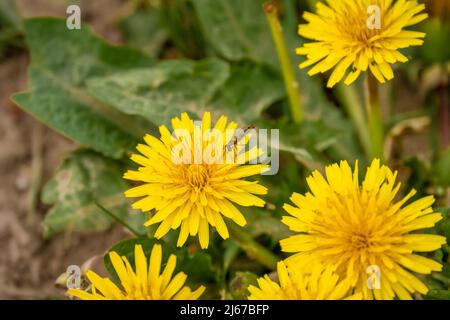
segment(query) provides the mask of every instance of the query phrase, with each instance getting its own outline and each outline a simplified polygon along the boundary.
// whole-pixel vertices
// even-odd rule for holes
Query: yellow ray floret
[[[267,169],[267,165],[247,164],[261,154],[259,149],[246,150],[249,140],[248,135],[230,135],[238,130],[235,122],[228,122],[224,115],[212,126],[210,113],[206,112],[199,126],[184,112],[179,118],[172,119],[173,134],[164,126],[159,127],[160,139],[148,135],[144,136],[145,144],[137,145],[137,149],[141,154],[132,155],[131,159],[140,165],[139,170],[129,170],[123,177],[127,179],[144,183],[125,192],[126,197],[144,197],[133,204],[133,208],[146,212],[154,210],[155,214],[146,222],[146,226],[155,224],[159,224],[155,234],[155,238],[161,238],[171,230],[180,229],[177,246],[183,246],[189,235],[198,236],[201,247],[206,249],[209,244],[209,227],[215,228],[223,239],[230,237],[223,217],[229,218],[240,226],[246,225],[246,219],[236,205],[262,207],[266,203],[259,196],[267,193],[267,189],[255,181],[247,181],[245,178],[262,173]]]
[[[87,277],[91,283],[91,292],[87,292],[80,289],[69,289],[66,293],[84,300],[188,300],[195,300],[199,298],[205,289],[202,285],[197,290],[193,291],[188,287],[183,285],[188,277],[182,272],[177,273],[174,277],[172,277],[176,264],[176,255],[170,256],[162,273],[161,274],[162,251],[161,245],[154,245],[148,262],[141,245],[135,245],[135,269],[134,271],[126,257],[121,257],[115,252],[111,252],[109,256],[121,283],[121,287],[116,286],[110,279],[101,277],[92,271],[87,271]]]
[[[278,279],[278,283],[274,281],[267,275],[258,279],[258,287],[250,285],[248,289],[250,293],[249,300],[329,300],[352,299],[360,299],[362,294],[358,294],[351,296],[347,296],[349,289],[348,282],[340,281],[339,277],[334,271],[333,267],[325,267],[321,263],[316,263],[312,265],[300,265],[282,261],[277,264]]]
[[[313,75],[334,69],[328,81],[328,87],[332,87],[344,78],[347,85],[353,83],[361,73],[369,70],[381,83],[391,80],[394,76],[391,65],[397,62],[405,63],[409,59],[398,51],[406,47],[422,45],[425,34],[421,32],[410,31],[404,29],[422,21],[427,18],[427,14],[422,12],[426,7],[415,0],[327,0],[325,4],[321,2],[317,3],[316,14],[305,12],[304,19],[308,22],[299,26],[299,34],[303,37],[314,41],[305,44],[296,50],[299,55],[305,55],[307,60],[300,65],[300,69],[312,66],[308,74]]]
[[[445,237],[420,233],[421,229],[433,227],[442,217],[440,213],[435,213],[431,207],[434,201],[433,197],[429,196],[407,203],[416,192],[412,191],[400,201],[395,200],[400,187],[396,182],[397,172],[393,173],[387,166],[381,165],[379,160],[374,160],[368,169],[361,186],[358,180],[358,164],[353,172],[346,161],[326,167],[326,178],[316,171],[307,180],[310,191],[303,195],[294,193],[291,198],[294,205],[285,204],[284,208],[290,216],[284,216],[282,220],[291,230],[300,233],[280,241],[282,251],[296,253],[288,259],[306,264],[312,261],[319,261],[327,266],[336,266],[336,272],[352,286],[354,292],[362,293],[364,299],[390,299],[397,297],[404,299],[411,299],[414,292],[427,293],[428,289],[413,273],[429,274],[433,271],[440,271],[442,266],[435,261],[416,254],[416,252],[428,252],[436,250],[446,243]],[[379,270],[379,288],[368,286],[368,271],[371,267]]]

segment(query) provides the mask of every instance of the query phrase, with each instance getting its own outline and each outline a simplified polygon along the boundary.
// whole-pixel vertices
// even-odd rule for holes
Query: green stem
[[[382,117],[378,83],[376,79],[372,74],[368,73],[366,80],[366,86],[365,90],[366,94],[366,100],[368,116],[368,126],[370,141],[370,152],[371,158],[378,158],[382,161],[384,161],[384,129]]]
[[[271,2],[267,2],[263,6],[271,31],[274,42],[276,47],[282,70],[285,85],[288,96],[290,109],[294,123],[301,123],[303,119],[303,107],[300,95],[299,85],[296,79],[289,54],[289,52],[285,41],[275,5]]]
[[[449,121],[450,115],[450,110],[448,85],[443,83],[438,90],[439,90],[439,94],[440,104],[439,108],[440,128],[440,142],[442,150],[446,150],[450,145],[450,125]]]
[[[124,221],[115,215],[107,209],[101,205],[99,203],[95,202],[96,206],[100,209],[106,214],[114,220],[116,221],[127,229],[134,235],[137,237],[142,237],[143,235],[141,234]]]
[[[231,238],[237,242],[241,248],[249,257],[258,261],[263,265],[268,268],[272,270],[276,270],[277,263],[280,259],[274,254],[255,241],[252,237],[241,228],[234,223],[227,223]]]
[[[355,125],[359,140],[366,154],[369,158],[371,155],[371,147],[370,137],[369,133],[367,129],[367,116],[365,112],[364,107],[358,94],[354,86],[347,86],[341,83],[336,86],[335,91],[339,100],[342,104],[351,118]]]

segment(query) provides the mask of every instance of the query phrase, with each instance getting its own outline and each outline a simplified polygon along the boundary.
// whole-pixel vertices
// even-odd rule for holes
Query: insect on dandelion
[[[250,285],[248,289],[250,293],[249,300],[329,300],[352,299],[360,299],[360,294],[349,297],[347,295],[349,288],[346,282],[340,281],[339,277],[334,271],[332,267],[325,268],[323,264],[316,264],[308,266],[305,265],[301,266],[295,264],[281,261],[277,265],[278,283],[273,280],[267,275],[258,279],[258,287]]]
[[[325,4],[318,1],[316,14],[305,11],[303,16],[307,23],[299,26],[299,35],[312,41],[297,49],[297,54],[306,56],[307,60],[300,64],[300,68],[312,67],[307,74],[311,76],[320,73],[324,73],[334,68],[326,86],[332,87],[345,77],[345,82],[348,86],[355,81],[362,72],[370,71],[381,84],[395,77],[391,65],[397,62],[405,63],[409,59],[398,50],[405,48],[422,45],[425,33],[407,30],[405,29],[424,20],[429,16],[424,12],[425,6],[414,0],[327,0]],[[376,17],[380,19],[372,29],[370,22],[370,8],[378,8],[378,13]],[[376,10],[371,13],[376,15]]]
[[[110,252],[109,255],[113,266],[120,280],[121,286],[120,288],[108,278],[103,278],[92,271],[87,271],[87,277],[91,283],[91,292],[87,292],[80,289],[69,289],[66,293],[84,300],[189,300],[195,300],[199,298],[206,288],[201,286],[195,291],[184,285],[187,278],[186,274],[180,271],[172,278],[176,265],[176,255],[170,255],[164,269],[161,274],[162,252],[161,245],[155,244],[153,248],[148,262],[141,245],[135,245],[135,271],[126,257],[121,257],[115,252]]]
[[[240,226],[246,225],[246,219],[236,205],[247,207],[252,206],[262,207],[266,203],[259,196],[267,193],[267,189],[255,181],[247,181],[245,178],[264,172],[268,166],[260,164],[245,164],[260,154],[257,148],[246,151],[242,149],[249,142],[248,135],[239,136],[239,143],[234,145],[233,140],[236,136],[231,134],[237,130],[237,124],[233,122],[227,123],[227,118],[222,115],[212,128],[211,115],[207,111],[204,115],[200,126],[194,125],[194,121],[184,112],[181,117],[172,119],[173,134],[164,126],[160,126],[160,140],[148,134],[144,138],[146,144],[138,144],[137,149],[142,155],[135,154],[130,158],[141,166],[136,170],[129,170],[123,177],[127,179],[142,182],[142,185],[130,189],[124,194],[128,197],[144,197],[133,204],[133,208],[147,212],[155,209],[155,213],[144,225],[159,224],[154,236],[159,239],[168,233],[170,229],[180,229],[177,245],[182,247],[189,235],[198,236],[201,248],[207,248],[209,244],[209,226],[214,227],[222,238],[229,238],[229,233],[223,217],[230,219]],[[184,161],[174,162],[173,155],[178,152],[179,144],[189,157],[182,156]],[[207,150],[213,150],[212,154],[223,161],[208,161]],[[229,151],[233,151],[235,161],[227,162]],[[198,150],[205,150],[204,154],[198,154]]]
[[[282,251],[296,253],[287,259],[307,264],[313,261],[319,261],[327,266],[336,266],[336,273],[348,282],[356,293],[361,293],[364,299],[390,299],[397,297],[404,299],[411,299],[414,292],[426,294],[428,289],[423,282],[416,277],[413,273],[428,274],[434,271],[439,271],[443,268],[439,263],[416,253],[421,252],[430,252],[436,250],[446,243],[445,237],[419,232],[423,229],[433,227],[443,216],[439,213],[433,212],[432,205],[434,201],[433,195],[410,202],[415,193],[414,189],[399,201],[395,199],[400,187],[396,182],[397,173],[393,173],[388,167],[380,164],[379,160],[374,160],[368,169],[361,186],[358,177],[358,164],[353,172],[346,161],[326,167],[326,179],[316,170],[307,180],[310,191],[303,195],[295,193],[290,197],[295,206],[286,203],[283,208],[290,214],[281,219],[292,231],[300,233],[280,241]],[[372,290],[368,284],[367,269],[375,266],[379,270],[380,280],[379,289]]]

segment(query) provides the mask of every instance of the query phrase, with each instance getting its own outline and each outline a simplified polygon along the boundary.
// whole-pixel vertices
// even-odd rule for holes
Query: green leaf
[[[227,272],[234,259],[237,257],[240,251],[240,247],[239,246],[236,242],[231,239],[227,240],[229,241],[224,241],[223,244],[224,245],[224,249],[222,253],[223,261],[223,272]]]
[[[137,51],[124,47],[113,46],[96,37],[88,27],[84,27],[80,30],[67,30],[64,20],[49,18],[36,18],[25,21],[26,38],[31,52],[32,64],[30,69],[31,85],[28,92],[14,95],[13,100],[22,108],[53,129],[83,145],[87,146],[106,155],[116,158],[122,156],[124,152],[136,143],[135,136],[143,135],[143,127],[149,128],[148,122],[144,123],[138,119],[126,116],[114,109],[95,100],[86,92],[85,83],[90,77],[106,75],[116,71],[139,67],[147,67],[155,63],[152,59]]]
[[[190,253],[187,248],[182,249],[178,249],[174,252],[177,256],[177,267],[179,271],[185,272],[188,276],[187,283],[196,284],[200,284],[205,283],[212,282],[216,281],[217,271],[213,265],[211,257],[206,251],[200,250]]]
[[[346,118],[343,112],[334,105],[327,97],[319,79],[314,77],[310,77],[304,70],[300,70],[297,65],[302,59],[294,55],[296,49],[291,46],[291,52],[293,52],[293,58],[300,90],[305,109],[305,117],[307,121],[315,122],[319,124],[329,132],[334,130],[335,134],[328,134],[328,140],[329,144],[322,140],[321,144],[325,147],[321,151],[332,149],[332,155],[335,160],[340,160],[345,159],[352,162],[357,159],[363,159],[362,150],[356,139],[354,124]],[[296,43],[295,39],[288,38],[288,44]],[[323,134],[322,138],[327,135]]]
[[[279,240],[289,237],[293,234],[286,225],[282,223],[280,218],[272,216],[267,209],[263,210],[256,208],[249,208],[246,212],[246,216],[247,220],[252,222],[248,224],[247,230],[254,238],[262,235],[266,235],[271,237],[277,244]]]
[[[278,62],[274,44],[270,34],[270,30],[263,11],[262,6],[265,1],[261,0],[244,1],[240,0],[192,0],[201,24],[203,31],[208,42],[219,55],[227,59],[235,61],[239,61],[247,58],[257,62],[265,62],[273,66],[277,66]]]
[[[243,125],[255,124],[260,119],[262,112],[274,103],[280,100],[286,96],[283,84],[278,73],[263,65],[245,61],[245,62],[233,65],[231,68],[231,72],[230,76],[217,94],[207,107],[213,110],[217,110],[227,114],[232,119],[239,122]]]
[[[196,62],[186,60],[168,61],[161,61],[151,68],[144,68],[118,73],[111,76],[100,78],[95,78],[88,81],[88,88],[90,93],[100,100],[115,107],[122,112],[132,115],[139,115],[157,124],[169,124],[172,117],[179,116],[182,111],[201,117],[207,103],[229,76],[229,65],[217,59],[209,59]]]
[[[417,49],[425,62],[429,64],[442,63],[448,62],[450,59],[450,48],[448,45],[448,40],[450,37],[450,25],[447,20],[436,18],[431,18],[424,22],[422,26],[422,31],[426,33],[427,37],[423,45]]]
[[[89,92],[103,102],[113,106],[125,113],[142,116],[156,123],[169,124],[172,117],[177,116],[182,112],[187,111],[195,117],[200,118],[204,111],[211,111],[218,116],[224,114],[241,125],[255,124],[264,110],[277,101],[281,100],[285,95],[283,86],[278,74],[265,66],[247,61],[230,67],[227,63],[217,59],[208,59],[197,62],[185,60],[160,62],[151,68],[135,70],[119,73],[108,77],[91,79],[88,83]]]
[[[424,299],[429,300],[450,300],[450,290],[430,290],[426,296],[424,296]]]
[[[101,76],[115,71],[141,67],[147,67],[154,64],[154,60],[138,51],[122,46],[115,46],[108,43],[95,35],[89,27],[85,26],[79,30],[69,30],[67,29],[65,20],[53,18],[33,18],[25,21],[25,27],[27,39],[31,51],[33,64],[48,70],[64,82],[74,85],[82,86],[88,77]]]
[[[340,131],[329,127],[320,120],[305,120],[300,125],[288,122],[283,118],[281,119],[272,121],[260,120],[256,123],[258,128],[279,129],[279,144],[274,146],[274,149],[293,155],[297,161],[301,163],[306,167],[311,170],[322,168],[327,162],[325,157],[321,154],[335,144],[341,138],[346,135]]]
[[[82,145],[87,146],[103,154],[114,158],[118,158],[122,157],[126,150],[130,150],[136,144],[137,139],[128,134],[108,120],[97,113],[91,108],[92,104],[86,103],[80,99],[68,97],[68,92],[61,86],[61,82],[43,69],[39,68],[31,68],[30,73],[33,83],[35,83],[33,92],[20,93],[13,96],[12,100],[25,111],[31,114],[40,121],[54,130]]]
[[[308,147],[317,151],[323,152],[331,146],[336,143],[344,136],[344,132],[332,128],[327,124],[320,120],[311,121],[307,120],[300,125],[290,124],[281,127],[281,134],[286,138],[285,141],[289,141],[292,145]]]
[[[121,21],[120,26],[123,31],[124,35],[127,40],[128,45],[142,50],[153,57],[157,57],[161,48],[168,37],[167,31],[163,29],[160,24],[160,18],[159,13],[155,10],[151,10],[147,9],[147,10],[138,11],[127,17]]]
[[[95,202],[100,203],[122,219],[142,230],[145,216],[136,212],[132,215],[129,210],[129,204],[122,193],[128,188],[128,184],[122,179],[123,167],[112,160],[106,158],[94,152],[86,150],[78,150],[73,152],[66,158],[53,177],[43,189],[42,198],[43,202],[53,205],[44,219],[44,236],[47,238],[62,230],[79,231],[95,231],[107,229],[111,224],[111,219],[96,206]]]
[[[249,295],[248,286],[251,285],[257,286],[257,276],[250,272],[236,272],[235,276],[230,282],[229,286],[230,292],[233,298],[237,300],[247,300]]]
[[[169,34],[171,44],[185,57],[195,59],[206,58],[205,43],[194,8],[190,0],[166,0],[164,1],[159,1],[158,9],[161,17],[161,23],[165,28]]]
[[[427,195],[426,191],[427,185],[429,181],[430,173],[424,161],[417,157],[418,156],[414,156],[404,160],[404,166],[410,169],[410,174],[407,181],[406,180],[406,185],[405,190],[409,190],[413,189],[419,191],[408,201],[416,200]]]
[[[443,209],[436,209],[436,211],[441,212],[443,217],[443,219],[436,224],[435,228],[436,232],[446,237],[447,239],[447,243],[450,243],[450,208],[445,209],[441,208]]]

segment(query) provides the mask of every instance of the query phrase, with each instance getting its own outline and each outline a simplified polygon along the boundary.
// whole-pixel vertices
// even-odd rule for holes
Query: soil
[[[81,265],[92,257],[96,256],[100,257],[113,243],[128,236],[121,227],[115,226],[105,232],[84,234],[59,234],[48,240],[42,238],[42,220],[48,208],[39,201],[39,190],[49,179],[55,169],[67,153],[76,147],[73,143],[50,130],[22,111],[9,100],[11,94],[26,89],[28,58],[27,53],[20,53],[0,62],[0,242],[0,299],[53,299],[64,298],[65,289],[55,286],[55,280],[64,273],[69,265]],[[85,19],[94,27],[95,31],[114,43],[120,41],[120,34],[114,26],[118,14],[124,11],[124,5],[121,1],[103,0],[79,1]],[[67,4],[63,1],[49,0],[18,0],[19,9],[23,17],[56,15],[64,17]],[[92,268],[102,273],[101,259],[96,259]]]

